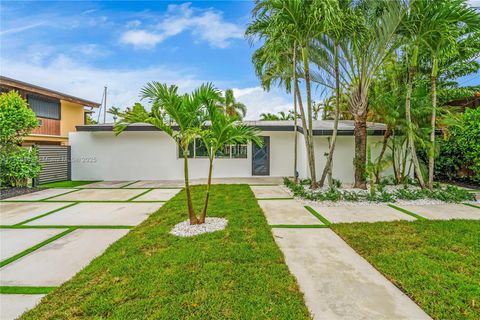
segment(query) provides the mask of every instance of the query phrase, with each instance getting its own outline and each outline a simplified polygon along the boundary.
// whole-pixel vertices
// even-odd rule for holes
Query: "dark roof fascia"
[[[113,131],[113,125],[95,126],[97,125],[82,125],[80,126],[76,126],[77,131],[84,132],[102,132]],[[291,125],[287,126],[260,126],[255,127],[263,131],[292,132],[294,131],[294,126]],[[130,126],[126,127],[124,131],[162,131],[154,126],[140,125],[135,126]],[[313,136],[329,136],[333,134],[333,130],[329,129],[317,130],[313,129]],[[384,134],[385,130],[380,129],[372,130],[367,130],[367,135],[380,136]],[[350,136],[354,135],[354,130],[343,130],[339,129],[337,133],[340,136]],[[302,127],[298,126],[298,132],[304,134],[304,131]],[[174,126],[173,129],[178,131],[178,127]]]

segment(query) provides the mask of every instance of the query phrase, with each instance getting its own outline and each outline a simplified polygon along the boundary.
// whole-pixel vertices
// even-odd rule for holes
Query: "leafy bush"
[[[30,178],[36,177],[40,171],[40,167],[38,160],[37,152],[33,150],[31,151],[25,149],[20,146],[23,141],[23,137],[29,134],[33,128],[37,127],[38,123],[34,112],[28,106],[26,101],[15,91],[0,94],[0,186],[7,187],[25,186]]]
[[[440,151],[435,163],[435,178],[443,180],[463,180],[480,183],[480,108],[475,109],[466,109],[460,121],[460,125],[452,128],[447,139],[438,139],[438,144]]]
[[[26,186],[29,178],[37,177],[40,172],[41,167],[38,161],[38,154],[36,149],[29,150],[24,148],[19,147],[14,149],[5,156],[0,159],[0,184],[3,186],[9,186],[11,187]]]

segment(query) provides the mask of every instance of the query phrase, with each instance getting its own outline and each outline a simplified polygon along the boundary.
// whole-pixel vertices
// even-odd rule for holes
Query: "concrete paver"
[[[266,198],[291,198],[291,195],[289,194],[279,186],[253,186],[249,187],[251,188],[257,199]]]
[[[11,320],[16,319],[22,314],[26,311],[31,309],[36,306],[44,295],[42,294],[0,294],[0,320]]]
[[[261,185],[265,184],[272,185],[277,185],[283,183],[283,177],[240,177],[236,178],[212,178],[212,184],[238,184]],[[184,180],[142,180],[134,183],[128,186],[128,188],[184,188]],[[193,185],[204,184],[208,183],[206,178],[198,178],[196,179],[191,179],[190,183]]]
[[[24,200],[33,201],[42,200],[51,197],[59,195],[67,192],[76,190],[77,189],[61,188],[53,188],[49,189],[39,191],[10,198],[6,199],[8,200]]]
[[[407,220],[411,221],[416,220],[415,218],[390,207],[386,205],[375,205],[371,206],[349,206],[329,207],[313,206],[311,207],[332,223],[342,223],[365,222],[392,221],[401,220]]]
[[[167,201],[169,200],[177,194],[182,189],[154,189],[133,200],[134,201]]]
[[[286,262],[290,270],[294,274],[305,297],[306,304],[315,319],[427,319],[431,319],[427,314],[360,256],[330,229],[299,229],[277,228],[272,230],[276,241],[285,255]]]
[[[257,200],[264,213],[270,225],[320,225],[324,224],[314,216],[299,203],[295,200]]]
[[[11,225],[19,223],[26,220],[46,213],[60,208],[68,205],[71,203],[39,202],[0,202],[0,225]]]
[[[59,196],[51,199],[53,201],[57,200],[68,201],[125,201],[129,199],[146,191],[145,189],[83,189],[78,191],[71,193]]]
[[[137,225],[143,221],[152,213],[162,206],[162,203],[142,203],[125,202],[121,203],[80,203],[39,219],[32,221],[26,225],[67,225],[71,226],[80,225],[118,225],[133,226]]]
[[[437,220],[462,219],[480,220],[480,209],[472,207],[461,204],[440,204],[438,205],[397,205],[400,207],[410,211],[424,217],[428,219]]]
[[[64,231],[67,229],[0,229],[0,259],[2,261],[15,255]]]
[[[78,187],[79,188],[120,188],[132,183],[133,181],[98,181],[100,182],[96,182],[88,184],[83,185]]]
[[[0,285],[5,286],[58,286],[69,279],[89,263],[94,258],[104,252],[107,247],[121,237],[129,232],[125,229],[78,229],[3,267],[1,271]]]

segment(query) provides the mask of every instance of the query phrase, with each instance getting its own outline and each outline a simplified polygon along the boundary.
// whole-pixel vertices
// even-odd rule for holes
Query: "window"
[[[52,119],[60,119],[60,102],[59,100],[47,98],[42,96],[32,95],[27,95],[28,103],[30,107],[35,113],[37,117],[47,118]]]
[[[237,158],[235,159],[247,158],[247,151],[248,149],[247,144],[236,144],[232,145],[227,145],[223,147],[223,149],[217,151],[216,158]],[[208,158],[208,153],[206,147],[203,143],[201,139],[195,139],[195,141],[189,145],[189,153],[188,158]],[[183,158],[183,151],[179,148],[178,158]]]

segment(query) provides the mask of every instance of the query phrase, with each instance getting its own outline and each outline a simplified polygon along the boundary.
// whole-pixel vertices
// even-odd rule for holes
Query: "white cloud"
[[[159,43],[165,39],[163,35],[150,32],[143,30],[130,30],[123,33],[120,41],[125,44],[130,44],[137,48],[142,48],[147,49],[155,47]]]
[[[23,60],[19,61],[12,59],[2,59],[2,75],[62,92],[100,103],[104,86],[108,86],[108,95],[107,106],[116,106],[122,109],[132,105],[139,100],[139,91],[148,81],[158,81],[178,85],[181,91],[190,91],[199,86],[203,81],[194,77],[191,70],[172,70],[163,66],[134,69],[107,69],[95,67],[77,62],[66,56],[58,56],[50,62],[45,64],[37,64]],[[107,115],[107,121],[112,119]]]
[[[236,24],[225,21],[222,12],[212,9],[202,10],[191,7],[191,2],[179,5],[169,5],[167,12],[161,19],[159,23],[149,29],[135,30],[129,30],[124,33],[121,38],[121,42],[131,44],[137,47],[151,48],[166,39],[186,31],[190,31],[193,35],[199,39],[207,42],[214,47],[221,48],[225,48],[229,46],[232,39],[243,39],[243,28]],[[140,24],[132,25],[130,21],[126,27],[138,27]]]
[[[43,26],[47,24],[46,22],[36,22],[34,23],[17,27],[9,28],[11,29],[2,30],[0,31],[0,35],[14,34],[17,33],[25,31],[42,26]]]
[[[293,109],[293,101],[291,97],[278,89],[273,89],[269,92],[264,91],[261,87],[257,86],[258,87],[238,88],[233,89],[236,100],[243,103],[248,107],[247,112],[246,119],[251,120],[255,120],[259,119],[261,113],[277,113],[281,111],[287,111]]]

